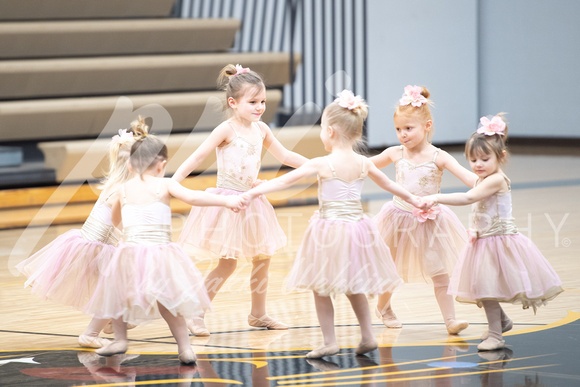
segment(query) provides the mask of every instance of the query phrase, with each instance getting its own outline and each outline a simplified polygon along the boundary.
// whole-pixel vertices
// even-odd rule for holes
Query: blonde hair
[[[161,161],[167,160],[168,156],[168,151],[166,145],[159,139],[155,136],[148,133],[149,128],[141,117],[132,123],[132,128],[136,128],[134,130],[135,141],[131,148],[129,161],[133,169],[142,179],[143,173]]]
[[[265,85],[261,76],[248,68],[246,72],[239,73],[238,70],[241,66],[236,67],[236,65],[228,64],[221,70],[217,80],[218,89],[225,91],[226,95],[226,102],[230,97],[237,100],[248,92],[252,90],[254,91],[254,95],[265,89]]]
[[[502,135],[499,134],[489,135],[482,133],[474,132],[467,141],[465,147],[465,157],[469,159],[479,153],[488,154],[495,154],[500,164],[504,164],[507,161],[508,149],[506,145],[508,129],[507,122],[505,118],[505,113],[498,113],[496,116],[500,117],[505,124],[505,128]]]
[[[362,139],[364,122],[368,115],[368,106],[365,101],[361,99],[359,105],[351,109],[341,106],[337,99],[326,107],[323,112],[330,127],[331,125],[341,140],[353,143],[353,148],[361,152],[364,148],[364,142]]]
[[[432,121],[431,111],[429,106],[433,106],[433,102],[429,99],[430,95],[429,90],[425,87],[421,87],[421,94],[427,101],[426,103],[422,103],[420,106],[416,107],[410,104],[404,105],[397,104],[393,118],[399,115],[416,115],[426,122],[427,121]],[[427,141],[431,142],[433,130],[432,128],[427,134]]]

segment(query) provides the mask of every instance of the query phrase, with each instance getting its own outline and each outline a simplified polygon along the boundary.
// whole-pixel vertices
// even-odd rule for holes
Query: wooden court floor
[[[448,336],[430,284],[407,284],[395,294],[392,306],[405,326],[401,329],[387,329],[375,317],[373,329],[381,347],[367,356],[354,356],[354,350],[360,338],[355,318],[345,296],[335,298],[337,335],[341,350],[339,354],[316,361],[304,359],[305,353],[322,342],[311,294],[286,291],[284,283],[308,220],[317,206],[312,205],[276,208],[279,220],[288,237],[288,245],[272,258],[268,296],[268,313],[292,326],[288,331],[268,331],[249,327],[246,321],[250,308],[249,277],[251,266],[243,261],[214,301],[213,310],[205,319],[213,334],[208,338],[190,337],[199,358],[196,366],[179,366],[174,339],[162,320],[130,330],[130,349],[127,354],[106,359],[78,346],[77,338],[90,319],[78,311],[39,299],[23,287],[24,277],[17,275],[13,266],[25,257],[24,252],[38,249],[60,234],[80,224],[0,230],[0,385],[53,386],[97,385],[108,386],[164,385],[187,386],[359,386],[580,386],[580,205],[580,156],[568,151],[542,154],[537,151],[514,153],[506,172],[512,180],[514,213],[518,227],[538,246],[560,275],[566,291],[536,313],[510,304],[504,308],[516,325],[506,336],[507,349],[488,353],[477,353],[476,345],[487,324],[483,311],[472,305],[456,304],[456,317],[468,320],[471,325],[459,336]],[[375,214],[389,197],[367,181],[365,189],[365,209],[369,215]],[[456,179],[446,173],[443,182],[444,193],[464,189]],[[195,257],[199,269],[206,274],[215,264],[212,260]],[[468,207],[455,207],[456,214],[467,226],[469,214]],[[184,217],[176,213],[173,224],[176,239]],[[369,297],[369,306],[373,309],[377,300]],[[388,168],[384,171],[392,178],[393,170]]]

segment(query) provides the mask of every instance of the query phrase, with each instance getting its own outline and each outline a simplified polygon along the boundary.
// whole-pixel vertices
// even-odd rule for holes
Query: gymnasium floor
[[[90,319],[73,309],[38,299],[23,287],[24,277],[17,276],[13,266],[25,257],[13,248],[17,242],[35,245],[35,251],[60,234],[79,225],[0,230],[0,386],[71,386],[88,385],[111,386],[165,385],[182,386],[359,386],[580,386],[580,206],[580,156],[575,148],[533,148],[515,149],[505,173],[512,179],[514,215],[521,232],[531,238],[549,260],[561,277],[566,291],[536,313],[508,304],[504,308],[515,324],[513,330],[505,335],[507,349],[479,354],[476,347],[487,323],[483,311],[472,305],[456,304],[457,317],[469,320],[471,326],[458,336],[448,336],[429,284],[407,284],[394,295],[393,308],[404,324],[403,329],[387,329],[375,317],[373,329],[381,347],[366,356],[353,355],[360,336],[354,315],[344,295],[335,299],[336,332],[341,349],[339,354],[319,360],[307,360],[303,355],[322,341],[310,293],[291,293],[285,290],[284,282],[314,205],[277,208],[279,219],[289,238],[289,245],[272,258],[267,312],[292,326],[288,331],[268,331],[249,327],[246,322],[250,307],[249,276],[251,266],[242,262],[214,301],[214,311],[205,317],[212,334],[209,338],[190,337],[198,356],[197,366],[180,366],[175,343],[164,322],[159,321],[130,330],[130,348],[127,354],[105,359],[77,346],[77,337]],[[365,211],[372,216],[391,195],[382,193],[368,180],[365,187]],[[446,173],[443,182],[443,192],[463,190],[458,180]],[[467,226],[470,208],[455,207],[456,214]],[[214,267],[211,260],[197,260],[198,267],[205,274]],[[182,215],[174,215],[174,238],[178,235],[183,219]],[[377,300],[369,298],[369,305],[373,311]],[[454,152],[457,159],[464,163],[461,152]],[[384,171],[394,178],[393,168]]]

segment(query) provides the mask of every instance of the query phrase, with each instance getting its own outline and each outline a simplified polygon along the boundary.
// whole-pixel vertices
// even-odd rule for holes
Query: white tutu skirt
[[[389,248],[394,258],[397,271],[405,282],[431,282],[432,277],[445,274],[451,275],[460,253],[466,242],[466,230],[453,211],[445,206],[439,205],[440,212],[434,220],[429,219],[420,223],[412,213],[399,209],[391,202],[386,202],[374,219],[380,234]]]
[[[93,297],[87,306],[85,312],[98,318],[121,318],[126,322],[136,325],[151,320],[160,318],[158,303],[162,305],[175,316],[180,315],[187,319],[198,316],[210,307],[210,300],[204,285],[202,275],[180,246],[174,243],[155,245],[139,245],[122,243],[108,265],[103,271]]]
[[[523,308],[533,307],[534,309],[552,299],[562,292],[562,282],[550,264],[535,245],[528,238],[521,234],[503,235],[481,238],[466,246],[452,276],[448,290],[449,294],[456,296],[457,301],[476,304],[481,307],[481,300],[496,300],[500,302],[517,303],[522,304]]]
[[[236,213],[226,207],[193,207],[185,223],[178,242],[182,244],[187,244],[210,253],[214,256],[222,258],[232,258],[236,259],[243,257],[250,259],[260,256],[271,256],[279,249],[286,245],[286,237],[278,222],[275,212],[272,206],[262,194],[250,202],[246,209]],[[218,188],[208,188],[206,192],[223,195],[239,195],[244,192]]]
[[[33,255],[16,266],[18,270],[28,277],[25,286],[31,286],[33,294],[82,310],[93,295],[100,275],[100,268],[105,267],[115,252],[114,246],[100,242],[86,240],[82,237],[79,229],[73,229],[61,235]]]
[[[311,219],[287,282],[287,288],[292,289],[310,289],[323,296],[339,294],[381,294],[387,292],[392,293],[402,282],[398,275],[388,248],[378,233],[376,228],[372,221],[366,215],[359,222],[319,219],[317,212]]]

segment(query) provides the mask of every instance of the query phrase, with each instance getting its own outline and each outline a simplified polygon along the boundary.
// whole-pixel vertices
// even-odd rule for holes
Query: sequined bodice
[[[99,197],[98,201],[95,204],[89,216],[81,228],[81,234],[86,240],[99,242],[114,245],[118,243],[119,236],[118,231],[112,224],[112,208],[106,203],[106,199]]]
[[[472,206],[473,221],[472,228],[477,231],[477,236],[481,238],[486,236],[514,234],[518,232],[512,214],[511,190],[506,192],[493,194],[490,197],[475,203]]]
[[[252,127],[255,133],[251,140],[245,138],[238,135],[234,128],[236,136],[230,143],[224,146],[216,148],[217,164],[217,187],[241,191],[246,191],[250,189],[257,178],[261,164],[261,158],[263,139],[262,132],[256,122]]]
[[[395,162],[396,172],[396,181],[414,195],[423,196],[439,193],[443,171],[439,168],[435,162],[440,149],[436,149],[432,160],[417,164],[408,160],[403,157],[403,148],[401,145],[401,157]],[[404,201],[400,198],[395,196],[394,200],[394,204],[398,207],[407,211],[412,211],[412,206]]]
[[[361,200],[361,194],[366,173],[364,166],[360,177],[349,182],[337,177],[336,173],[329,159],[328,162],[334,177],[321,179],[319,176],[319,217],[323,219],[328,219],[348,221],[357,221],[361,219],[363,215]]]

